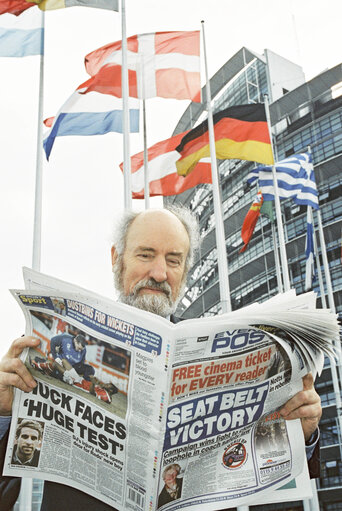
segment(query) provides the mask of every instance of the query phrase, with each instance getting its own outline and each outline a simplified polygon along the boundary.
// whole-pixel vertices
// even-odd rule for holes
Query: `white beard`
[[[121,302],[158,315],[162,317],[166,317],[174,313],[181,297],[184,293],[185,283],[183,282],[177,295],[176,299],[172,299],[172,290],[170,286],[167,282],[157,282],[152,279],[144,279],[138,282],[130,293],[129,295],[125,295],[122,278],[123,274],[123,268],[122,261],[117,261],[117,262],[113,269],[115,286],[119,293],[119,301]],[[164,292],[163,293],[153,294],[140,294],[139,290],[145,287],[154,288]]]

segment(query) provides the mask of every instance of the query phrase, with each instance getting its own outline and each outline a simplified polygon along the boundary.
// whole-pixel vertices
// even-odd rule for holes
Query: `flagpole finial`
[[[204,24],[204,20],[201,20],[201,24]]]

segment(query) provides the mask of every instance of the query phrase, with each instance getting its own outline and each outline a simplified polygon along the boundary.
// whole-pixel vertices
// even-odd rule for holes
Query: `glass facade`
[[[341,257],[342,207],[342,95],[338,96],[334,91],[341,91],[342,75],[341,65],[326,72],[291,91],[284,91],[284,96],[270,104],[276,160],[280,160],[298,152],[312,151],[328,260],[337,312],[342,314],[342,270]],[[245,216],[257,192],[256,184],[251,187],[246,184],[247,174],[255,163],[233,160],[218,161],[225,230],[232,308],[234,310],[256,301],[261,302],[279,292],[275,266],[273,229],[271,221],[265,216],[260,217],[247,250],[242,253],[241,227]],[[189,206],[199,219],[203,241],[201,251],[191,271],[187,292],[178,312],[184,318],[218,314],[221,310],[219,299],[217,256],[214,232],[215,223],[210,185],[201,185],[183,194],[166,199],[166,203],[181,202]],[[321,444],[322,474],[317,484],[321,510],[328,511],[342,509],[342,450],[341,437],[336,416],[336,397],[333,386],[329,364],[326,360],[325,368],[315,385],[322,398],[323,415],[321,423]],[[262,101],[265,93],[269,93],[267,59],[256,57],[240,67],[227,83],[223,83],[214,100],[214,112],[232,105]],[[305,270],[306,207],[296,205],[290,199],[282,202],[282,214],[291,285],[300,293],[304,292]],[[262,506],[251,506],[252,510],[267,509],[283,509],[302,510],[304,504],[295,502]],[[327,295],[319,238],[318,242],[319,266],[323,275],[324,295]],[[317,278],[312,286],[318,295],[318,304],[321,305],[320,288]],[[183,129],[190,129],[191,125],[186,126],[184,115],[181,120]],[[317,218],[314,214],[314,220],[317,227]],[[213,76],[213,84],[218,88]]]

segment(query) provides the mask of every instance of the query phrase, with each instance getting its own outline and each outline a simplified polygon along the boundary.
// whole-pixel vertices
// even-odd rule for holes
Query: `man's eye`
[[[180,260],[178,259],[168,259],[168,263],[172,266],[179,266],[180,264]]]
[[[142,259],[149,259],[151,257],[150,254],[146,254],[142,253],[144,254],[138,254],[138,258],[139,257]]]

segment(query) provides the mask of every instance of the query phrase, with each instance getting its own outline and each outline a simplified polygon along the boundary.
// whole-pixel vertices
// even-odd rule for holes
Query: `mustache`
[[[144,279],[138,282],[134,287],[131,294],[136,295],[141,289],[145,288],[154,289],[160,291],[162,291],[168,298],[170,297],[172,292],[171,287],[167,282],[158,282],[156,281],[152,278],[148,279]]]

